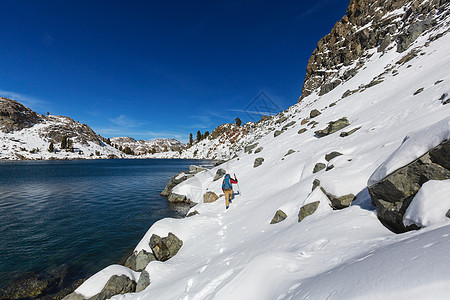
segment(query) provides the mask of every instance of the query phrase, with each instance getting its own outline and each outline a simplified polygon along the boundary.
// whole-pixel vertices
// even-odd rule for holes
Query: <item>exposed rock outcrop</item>
[[[346,117],[344,117],[338,120],[329,122],[327,127],[325,129],[321,130],[315,131],[315,134],[319,137],[323,137],[331,134],[336,132],[345,127],[351,125]]]
[[[444,180],[450,178],[450,140],[446,140],[436,147],[407,165],[393,172],[377,183],[368,187],[373,203],[377,208],[377,213],[380,220],[386,227],[395,232],[400,233],[417,227],[405,227],[403,224],[403,217],[409,205],[416,194],[424,183],[430,180]]]
[[[194,175],[184,172],[186,171],[181,171],[183,172],[180,172],[171,177],[171,178],[164,189],[161,193],[162,196],[170,196],[171,193],[173,188],[180,183],[194,176]]]
[[[43,117],[18,102],[4,97],[0,97],[0,130],[6,133],[21,130],[25,128],[28,128],[36,124],[44,121]]]
[[[315,202],[309,203],[301,207],[300,210],[299,215],[298,222],[300,222],[305,218],[308,216],[312,215],[317,209],[320,203],[321,202],[317,201]]]

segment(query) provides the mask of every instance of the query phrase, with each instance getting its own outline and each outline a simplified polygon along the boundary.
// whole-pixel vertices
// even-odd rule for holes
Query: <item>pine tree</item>
[[[53,142],[50,142],[50,144],[48,150],[48,151],[52,153],[53,151],[54,153],[54,146]]]
[[[240,119],[238,118],[235,119],[236,123],[234,123],[238,126],[241,126],[241,122],[242,123]]]
[[[67,136],[63,136],[62,139],[60,147],[62,149],[66,149],[67,147]]]
[[[207,137],[208,139],[209,133],[209,131],[206,131],[204,135],[205,140]]]
[[[200,131],[200,129],[197,133],[197,142],[201,141],[202,137],[202,135]]]
[[[194,134],[190,133],[189,140],[189,146],[192,146],[193,144],[193,135]]]

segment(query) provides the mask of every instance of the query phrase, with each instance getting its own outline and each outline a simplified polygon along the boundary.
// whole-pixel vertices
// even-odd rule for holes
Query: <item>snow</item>
[[[413,199],[406,212],[403,219],[404,226],[408,226],[414,224],[423,227],[446,222],[448,219],[445,214],[450,210],[450,180],[436,181],[432,180],[423,184],[418,192]]]
[[[216,139],[203,140],[182,153],[158,153],[153,157],[192,157],[197,150],[197,158],[231,158],[235,153],[239,155],[219,166],[198,174],[175,187],[173,192],[185,195],[198,204],[191,209],[200,213],[185,219],[162,219],[151,226],[134,250],[150,250],[149,241],[153,233],[165,238],[171,231],[184,242],[177,255],[165,262],[152,261],[146,268],[150,275],[151,283],[143,292],[114,296],[113,299],[414,299],[447,299],[450,282],[450,224],[444,210],[448,209],[449,181],[424,183],[405,216],[405,221],[427,226],[423,229],[396,235],[380,224],[366,187],[408,163],[450,136],[450,105],[443,105],[439,98],[450,91],[450,33],[426,45],[428,35],[418,38],[414,45],[423,53],[404,65],[395,64],[405,55],[392,49],[385,53],[373,51],[358,74],[321,97],[314,92],[282,113],[258,124],[234,144]],[[101,290],[109,277],[116,274],[124,274],[136,280],[140,274],[119,266],[110,266],[87,280],[75,291],[87,298]],[[221,180],[212,181],[219,167],[238,177],[239,187],[235,184],[236,197],[226,211],[221,189]],[[351,193],[357,197],[350,207],[340,210],[331,210],[328,199],[320,188],[312,189],[314,179],[320,180],[320,186],[333,195],[341,196]],[[347,117],[351,125],[333,134],[319,138],[313,132],[325,128],[329,122]],[[298,222],[299,211],[302,206],[315,201],[321,202],[315,213]],[[385,78],[382,83],[342,98],[345,92],[366,85],[381,75]],[[314,108],[322,113],[314,119],[319,124],[300,124]],[[214,192],[221,197],[214,203],[203,203],[202,195],[208,191]],[[286,212],[287,218],[278,224],[269,224],[278,209]],[[259,153],[244,153],[243,147],[255,143],[264,149]],[[320,161],[333,169],[313,173],[314,165]],[[292,121],[297,122],[275,138],[273,133]],[[344,154],[326,163],[325,155],[337,151]],[[362,127],[350,136],[340,138],[340,132]],[[253,164],[257,157],[264,157],[262,165],[254,169]],[[287,118],[285,122],[276,123],[283,115]],[[290,148],[296,151],[290,155],[284,156]],[[423,87],[424,91],[414,96],[415,91]],[[392,66],[398,73],[388,71]],[[298,134],[305,127],[306,132]]]

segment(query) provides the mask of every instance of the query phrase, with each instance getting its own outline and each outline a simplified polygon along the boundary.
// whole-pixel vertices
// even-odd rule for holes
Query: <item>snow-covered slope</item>
[[[15,101],[1,97],[0,102],[0,160],[10,160],[29,159],[33,160],[50,159],[80,159],[98,158],[127,157],[122,152],[107,144],[105,139],[98,135],[88,126],[75,121],[68,117],[49,115],[47,116],[39,115]],[[61,150],[61,143],[64,138],[71,141],[66,143],[66,147]],[[51,151],[50,143],[53,145],[53,151]]]
[[[115,146],[123,149],[129,147],[132,152],[136,155],[154,154],[162,152],[168,152],[170,151],[172,155],[169,157],[173,157],[173,153],[179,152],[185,148],[184,144],[177,140],[172,138],[164,139],[159,138],[152,141],[150,140],[136,140],[130,137],[111,137],[111,143]]]
[[[450,283],[450,219],[429,217],[421,230],[395,235],[379,222],[367,190],[369,177],[401,146],[407,135],[414,141],[418,135],[430,146],[435,137],[424,134],[437,126],[440,133],[450,132],[450,106],[448,102],[450,90],[450,56],[449,11],[447,5],[444,10],[435,11],[434,25],[413,40],[408,51],[398,52],[393,41],[382,51],[373,48],[362,54],[364,61],[357,74],[320,96],[320,88],[313,91],[301,101],[270,121],[272,125],[257,132],[269,132],[262,137],[246,136],[253,143],[258,143],[250,154],[240,149],[238,156],[211,170],[202,172],[175,187],[174,192],[185,195],[199,204],[193,208],[200,214],[184,219],[163,219],[153,225],[134,250],[152,251],[148,244],[153,233],[165,237],[170,231],[183,240],[183,245],[176,256],[165,262],[152,261],[146,268],[152,282],[143,292],[115,296],[116,299],[447,299]],[[221,181],[212,180],[219,166],[238,177],[240,184],[234,188],[239,191],[229,209],[225,209],[223,196],[213,203],[202,203],[202,195],[209,190],[221,195]],[[75,291],[87,297],[97,294],[112,274],[127,274],[133,279],[140,277],[124,267],[114,266],[106,269],[86,281]],[[433,204],[430,197],[447,193],[450,182],[428,183],[414,201]],[[334,211],[327,196],[318,188],[312,191],[314,180],[329,193],[338,196],[352,194],[357,196],[350,207]],[[334,133],[321,137],[314,133],[345,116],[350,125]],[[320,201],[315,213],[298,223],[299,211],[302,205]],[[288,217],[278,224],[270,224],[275,212],[282,209]],[[427,150],[421,149],[401,150],[412,160]],[[407,223],[420,219],[421,208],[408,214]],[[450,209],[450,198],[442,197],[440,212]],[[401,18],[406,9],[395,9],[389,16]],[[324,156],[335,151],[343,154],[327,161]],[[326,168],[314,173],[317,162],[325,164]],[[255,158],[265,158],[261,166],[254,167]],[[351,64],[338,69],[342,73],[355,67]],[[311,110],[318,110],[321,114],[311,119]],[[432,2],[421,1],[423,6]]]

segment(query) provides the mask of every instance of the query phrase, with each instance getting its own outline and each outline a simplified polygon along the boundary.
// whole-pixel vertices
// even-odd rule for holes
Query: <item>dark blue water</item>
[[[107,266],[118,262],[133,249],[154,222],[165,217],[183,217],[186,212],[186,207],[172,206],[160,194],[171,176],[180,171],[188,169],[191,164],[209,166],[212,162],[194,160],[85,160],[81,161],[60,161],[0,162],[0,287],[4,287],[12,280],[31,272],[41,273],[57,268],[62,265],[76,271],[73,279],[89,276]]]

